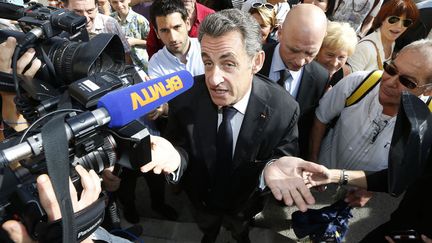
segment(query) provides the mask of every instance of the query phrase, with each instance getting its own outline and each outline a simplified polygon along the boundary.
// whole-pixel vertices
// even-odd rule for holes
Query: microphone
[[[101,97],[98,102],[98,108],[105,108],[111,119],[108,125],[109,128],[117,127],[121,127],[136,119],[141,117],[189,89],[193,86],[194,80],[192,76],[188,71],[183,70],[177,72],[144,82],[125,88],[113,91]]]

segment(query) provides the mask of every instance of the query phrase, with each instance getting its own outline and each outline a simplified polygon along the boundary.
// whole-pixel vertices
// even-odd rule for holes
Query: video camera
[[[86,18],[65,10],[33,3],[26,8],[8,3],[0,2],[0,18],[17,20],[23,32],[4,30],[0,30],[0,42],[4,42],[9,36],[15,37],[18,44],[14,54],[13,66],[15,74],[0,73],[0,77],[3,82],[0,86],[0,91],[17,91],[16,106],[31,125],[20,138],[16,137],[5,140],[0,145],[0,224],[9,219],[19,217],[32,237],[37,240],[40,235],[38,224],[47,217],[38,200],[35,179],[40,173],[47,173],[49,165],[46,160],[42,134],[37,131],[39,127],[46,124],[53,115],[66,114],[63,120],[67,136],[59,139],[67,139],[68,143],[67,155],[70,166],[80,164],[87,169],[93,169],[98,172],[119,162],[130,168],[137,168],[151,160],[149,134],[144,124],[138,120],[128,122],[119,127],[106,128],[112,117],[104,108],[95,109],[99,98],[111,91],[142,81],[136,74],[135,68],[125,66],[123,45],[117,35],[109,34],[100,34],[86,42],[88,36],[85,28]],[[43,65],[33,80],[16,76],[16,62],[18,57],[30,47],[36,49],[36,56],[42,61]],[[80,240],[94,231],[81,228],[85,234],[78,234]],[[71,176],[74,181],[79,179],[73,172]],[[82,41],[70,41],[78,38]]]
[[[114,89],[142,81],[138,78],[128,78],[135,74],[135,69],[130,67],[126,68],[124,50],[120,38],[113,34],[99,34],[87,42],[81,40],[89,40],[86,28],[86,18],[69,11],[52,7],[45,7],[37,3],[33,3],[26,8],[11,4],[0,2],[0,17],[17,20],[23,32],[7,30],[0,30],[0,42],[4,41],[10,36],[16,37],[18,44],[14,57],[15,61],[24,52],[31,47],[36,50],[36,56],[44,64],[32,81],[23,77],[18,78],[13,75],[2,74],[0,77],[4,83],[0,88],[2,90],[17,92],[16,104],[18,109],[30,123],[34,122],[37,118],[57,108],[60,97],[72,82],[85,78],[101,79],[107,72],[115,82],[105,82],[105,93]],[[130,74],[122,79],[116,77],[126,74]],[[25,95],[21,95],[21,90],[25,90]],[[77,39],[81,41],[70,41]]]

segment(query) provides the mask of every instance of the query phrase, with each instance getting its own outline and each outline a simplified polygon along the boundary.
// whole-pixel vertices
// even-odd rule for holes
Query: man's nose
[[[220,83],[224,82],[223,73],[221,69],[217,66],[216,66],[210,71],[206,71],[206,73],[205,75],[208,79],[210,85],[215,87],[219,85]]]

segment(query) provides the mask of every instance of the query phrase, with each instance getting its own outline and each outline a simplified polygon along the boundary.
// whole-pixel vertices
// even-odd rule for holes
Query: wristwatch
[[[345,169],[344,169],[342,170],[341,171],[339,181],[339,185],[347,185],[348,183],[349,178],[348,173],[347,175]]]

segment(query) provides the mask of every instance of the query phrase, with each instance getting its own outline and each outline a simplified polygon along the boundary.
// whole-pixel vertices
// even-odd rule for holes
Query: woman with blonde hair
[[[277,24],[276,14],[274,10],[274,6],[272,4],[268,3],[259,3],[257,2],[253,4],[252,5],[249,11],[249,12],[256,20],[260,26],[261,30],[262,38],[262,44],[266,44],[265,43],[274,41],[274,39],[270,38],[270,35],[273,34]]]
[[[331,78],[330,85],[334,85],[347,74],[350,73],[348,69],[345,65],[348,58],[354,53],[357,43],[357,36],[355,30],[348,23],[340,22],[328,22],[327,29],[327,34],[323,41],[323,43],[318,54],[315,59],[318,62],[326,68],[329,72]]]

